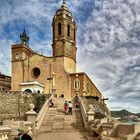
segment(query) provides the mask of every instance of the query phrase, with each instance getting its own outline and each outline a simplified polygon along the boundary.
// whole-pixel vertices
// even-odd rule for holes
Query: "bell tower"
[[[76,63],[76,49],[77,51],[76,44],[76,24],[71,12],[69,10],[66,3],[66,0],[63,0],[63,3],[61,7],[57,10],[55,15],[53,19],[52,25],[53,31],[53,42],[52,46],[53,50],[53,56],[56,57],[63,57],[71,59]]]

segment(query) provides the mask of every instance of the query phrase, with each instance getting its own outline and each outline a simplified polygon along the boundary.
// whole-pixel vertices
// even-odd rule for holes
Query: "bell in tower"
[[[66,0],[63,0],[63,4],[61,5],[60,9],[57,10],[55,16],[54,16],[52,25],[53,29],[53,45],[52,43],[53,51],[53,56],[56,57],[67,57],[72,59],[76,62],[76,30],[76,24],[71,12],[69,10],[66,3]]]

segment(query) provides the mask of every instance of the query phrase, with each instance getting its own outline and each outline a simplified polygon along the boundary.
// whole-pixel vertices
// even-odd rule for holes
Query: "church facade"
[[[25,31],[20,35],[21,43],[19,44],[12,45],[12,80],[11,89],[14,91],[22,91],[39,92],[47,94],[54,90],[59,97],[62,91],[64,94],[65,98],[70,99],[74,97],[77,93],[81,95],[87,96],[88,95],[97,97],[99,100],[99,102],[103,102],[103,97],[101,93],[87,75],[86,73],[82,72],[77,72],[76,69],[76,31],[77,29],[75,21],[64,0],[62,6],[56,12],[53,18],[52,26],[53,36],[53,40],[52,47],[53,53],[52,57],[48,57],[37,53],[28,46],[28,42],[29,38]]]

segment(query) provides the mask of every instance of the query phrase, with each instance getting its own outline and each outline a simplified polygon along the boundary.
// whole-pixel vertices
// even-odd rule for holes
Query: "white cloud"
[[[140,24],[139,23],[140,9],[140,5],[135,3],[131,1],[117,0],[110,1],[106,0],[100,0],[102,1],[95,0],[95,4],[98,9],[93,9],[92,14],[85,22],[79,25],[84,27],[84,31],[82,32],[84,40],[82,42],[79,46],[84,46],[82,50],[79,50],[82,55],[78,55],[80,67],[79,69],[82,69],[88,73],[92,78],[96,84],[106,97],[110,97],[110,101],[107,101],[112,109],[116,108],[120,109],[121,106],[127,106],[128,103],[130,111],[138,111],[138,108],[134,107],[130,101],[130,100],[125,101],[125,97],[133,100],[136,95],[135,101],[139,100],[138,97],[138,91],[140,91],[139,84],[139,77],[139,73],[140,63],[137,61],[140,61],[140,56],[139,58],[140,50],[139,46],[140,42],[139,40],[140,38],[140,31],[138,28]],[[118,106],[118,100],[121,102]],[[87,57],[81,57],[85,55]]]

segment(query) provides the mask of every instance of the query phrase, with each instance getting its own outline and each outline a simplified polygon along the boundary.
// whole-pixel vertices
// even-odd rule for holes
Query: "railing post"
[[[27,121],[34,123],[35,119],[36,119],[37,113],[33,110],[35,107],[35,105],[34,104],[30,104],[29,106],[30,110],[25,113],[27,116]]]
[[[2,140],[5,140],[4,135],[2,132]]]
[[[95,108],[94,110],[93,105],[90,104],[89,107],[89,111],[87,113],[88,118],[88,122],[93,121],[95,116]]]
[[[2,132],[0,132],[0,140],[2,140]]]
[[[8,135],[7,134],[9,133],[5,132],[5,140],[8,140]]]
[[[8,140],[9,138],[8,139],[8,135],[10,132],[10,128],[8,127],[0,127],[0,140]]]

